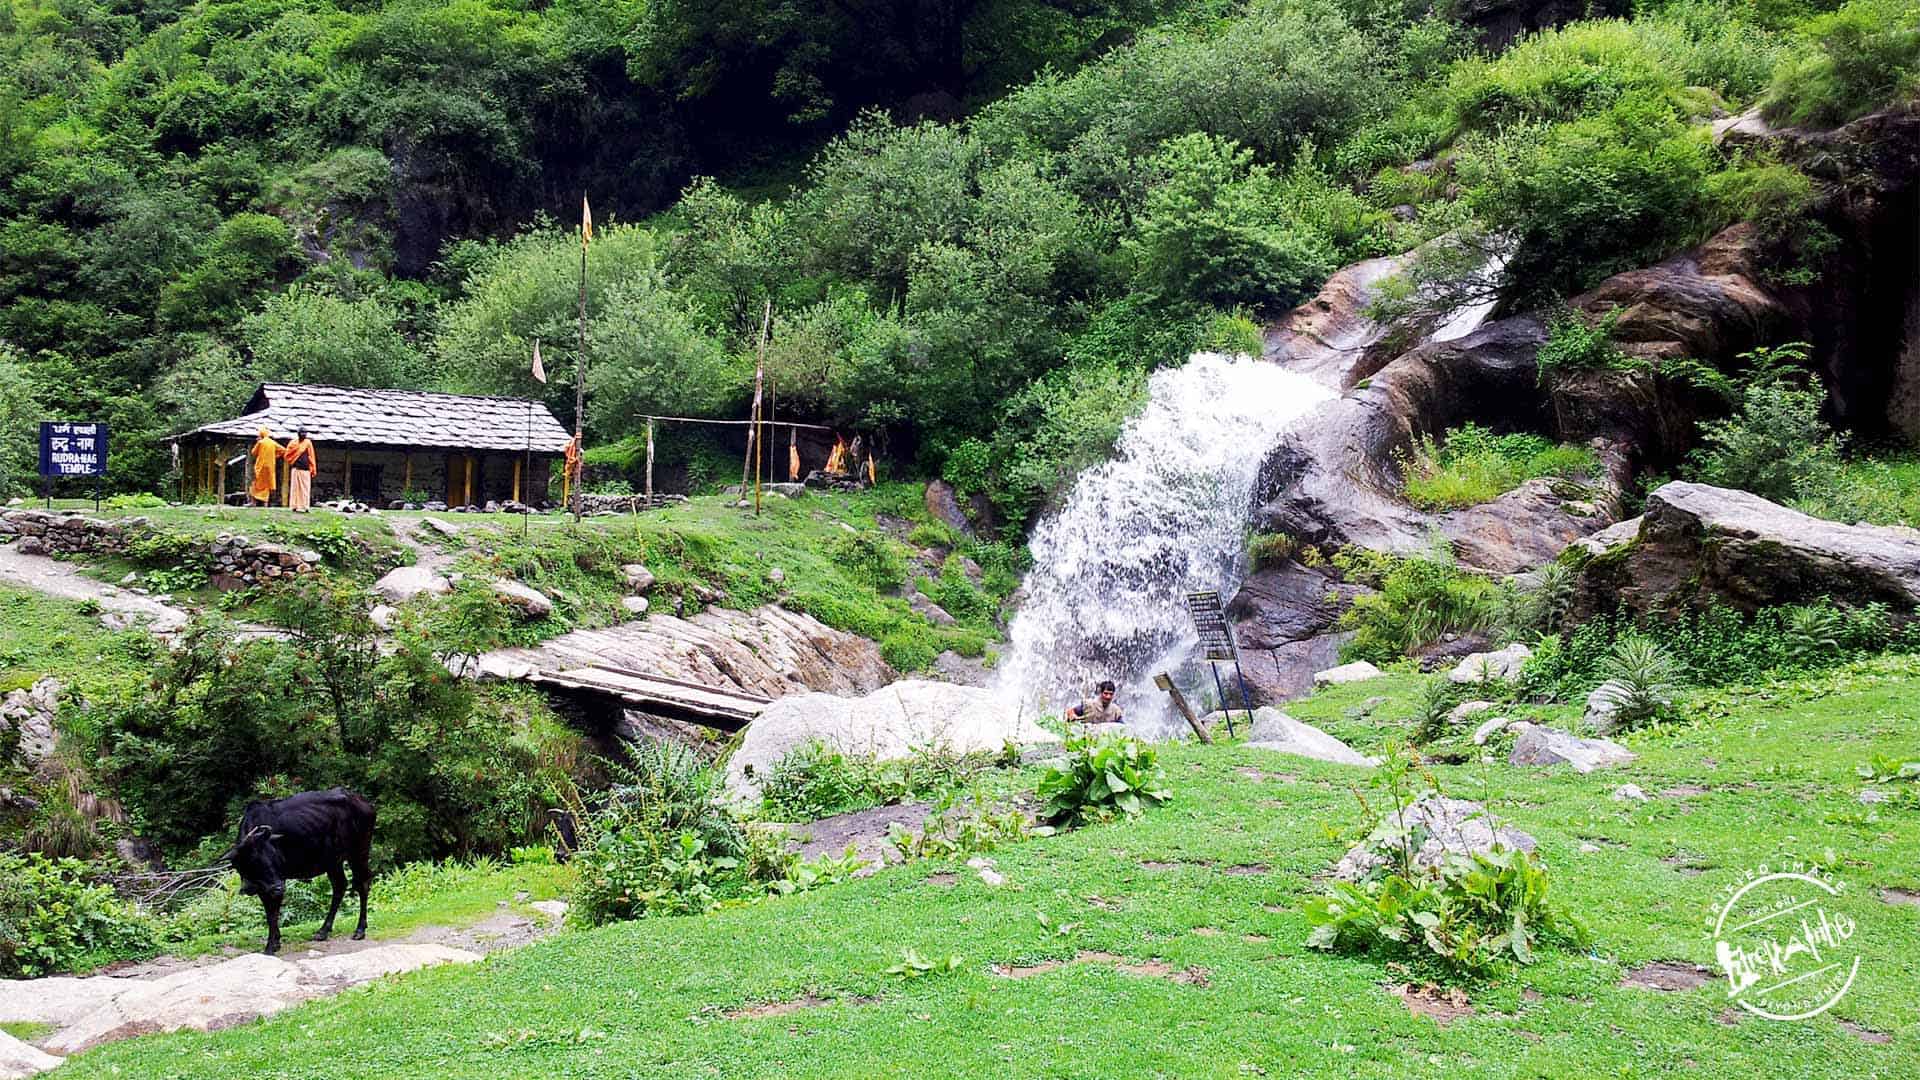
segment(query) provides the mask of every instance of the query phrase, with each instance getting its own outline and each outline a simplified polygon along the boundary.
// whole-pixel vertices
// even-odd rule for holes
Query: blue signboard
[[[108,444],[108,425],[98,423],[44,422],[40,426],[40,449],[39,466],[41,476],[51,478],[71,476],[103,476],[107,470]]]

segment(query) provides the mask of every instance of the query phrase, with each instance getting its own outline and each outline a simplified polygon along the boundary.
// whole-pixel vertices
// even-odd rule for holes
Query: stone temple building
[[[245,456],[262,425],[284,446],[304,426],[315,443],[318,467],[313,480],[314,502],[345,498],[383,507],[394,502],[444,502],[448,507],[477,506],[513,499],[536,506],[548,501],[549,477],[570,436],[544,405],[533,400],[380,389],[268,383],[259,386],[241,416],[204,426],[174,437],[183,474],[183,496],[189,500],[243,501],[249,472]],[[275,495],[276,504],[284,499],[284,464],[283,481]]]

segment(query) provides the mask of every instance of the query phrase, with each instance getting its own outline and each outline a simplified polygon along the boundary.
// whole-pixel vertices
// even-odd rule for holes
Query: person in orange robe
[[[306,429],[302,428],[297,431],[296,439],[285,448],[284,457],[288,465],[288,486],[287,505],[295,512],[310,512],[311,486],[312,476],[317,467],[317,460],[314,445],[307,435]]]
[[[252,502],[263,507],[270,505],[272,496],[277,484],[277,473],[282,447],[272,439],[268,428],[263,426],[258,429],[258,437],[250,452],[252,463],[252,477],[249,492]]]

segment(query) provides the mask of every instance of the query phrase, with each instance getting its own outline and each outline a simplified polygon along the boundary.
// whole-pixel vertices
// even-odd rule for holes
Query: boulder
[[[774,700],[747,728],[727,767],[727,787],[742,802],[758,801],[760,779],[781,757],[815,739],[850,756],[883,760],[910,759],[920,748],[935,747],[956,753],[997,752],[1010,743],[1022,746],[1059,740],[988,690],[940,682],[907,679],[853,699],[822,693],[791,694]]]
[[[1390,809],[1369,838],[1349,850],[1331,872],[1335,878],[1356,883],[1393,865],[1402,829],[1426,837],[1411,859],[1415,867],[1426,870],[1437,866],[1450,855],[1468,856],[1490,852],[1496,845],[1510,850],[1533,851],[1537,845],[1534,837],[1495,820],[1479,802],[1432,795],[1411,803],[1397,814]]]
[[[964,537],[974,538],[974,529],[964,510],[952,485],[943,480],[935,480],[927,484],[924,497],[925,505],[929,514]]]
[[[1479,714],[1496,708],[1495,703],[1483,701],[1467,701],[1455,707],[1446,715],[1450,724],[1458,725]]]
[[[1746,492],[1687,482],[1671,482],[1650,493],[1637,529],[1590,538],[1568,557],[1580,567],[1575,594],[1576,617],[1617,610],[1641,614],[1720,602],[1746,612],[1765,606],[1827,599],[1854,606],[1880,602],[1903,614],[1920,604],[1920,531],[1899,527],[1837,524],[1800,513]]]
[[[1505,716],[1495,716],[1484,721],[1477,726],[1472,736],[1473,744],[1479,746],[1484,745],[1496,734],[1505,729],[1513,723],[1512,718]]]
[[[1316,672],[1312,679],[1316,686],[1337,685],[1361,681],[1381,677],[1384,673],[1374,665],[1365,661],[1356,661]]]
[[[398,613],[396,608],[387,604],[377,604],[369,611],[369,619],[376,628],[383,631],[391,630]]]
[[[634,563],[622,565],[621,570],[627,588],[633,593],[642,594],[651,589],[657,580],[655,576],[645,565]]]
[[[0,1029],[0,1080],[17,1080],[53,1069],[62,1063],[62,1059],[42,1051],[13,1037]]]
[[[14,547],[17,554],[33,556],[44,556],[49,554],[48,546],[40,536],[22,535],[15,543]]]
[[[1480,683],[1493,681],[1514,682],[1519,679],[1524,662],[1531,656],[1531,648],[1519,642],[1503,649],[1471,654],[1461,661],[1448,675],[1450,681],[1457,684]]]
[[[1436,528],[1453,544],[1456,556],[1462,563],[1498,573],[1516,573],[1552,560],[1569,543],[1614,520],[1614,491],[1610,486],[1600,489],[1600,502],[1562,497],[1563,480],[1533,479],[1491,501],[1442,515]]]
[[[908,598],[909,607],[924,618],[931,624],[937,626],[950,626],[957,623],[953,616],[924,595],[916,591]]]
[[[0,732],[11,730],[17,733],[17,758],[30,771],[54,753],[58,738],[54,722],[63,685],[60,681],[51,677],[38,679],[29,689],[10,691],[0,698]]]
[[[451,587],[447,579],[429,567],[415,565],[396,568],[383,576],[373,586],[375,593],[387,601],[397,604],[405,602],[423,594],[433,595],[449,593]]]
[[[520,582],[504,580],[496,580],[491,583],[492,591],[504,602],[517,609],[524,617],[532,619],[542,618],[552,613],[553,603],[546,595]]]
[[[620,604],[624,612],[630,617],[638,617],[646,614],[650,605],[649,600],[642,596],[628,596],[621,599]]]
[[[1522,722],[1514,725],[1517,735],[1509,760],[1510,764],[1543,766],[1570,765],[1576,772],[1584,774],[1598,769],[1636,761],[1637,755],[1616,743],[1603,739],[1584,739],[1563,731]]]
[[[1360,754],[1338,739],[1273,707],[1262,707],[1256,711],[1244,746],[1334,763],[1370,767],[1377,764],[1377,760]],[[1212,720],[1224,714],[1215,713],[1207,719]]]
[[[1649,796],[1637,785],[1629,783],[1618,786],[1609,797],[1614,801],[1624,801],[1647,802]]]

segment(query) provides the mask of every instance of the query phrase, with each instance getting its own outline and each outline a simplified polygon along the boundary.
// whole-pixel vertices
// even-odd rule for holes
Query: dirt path
[[[59,598],[77,601],[96,601],[102,609],[148,625],[154,633],[164,635],[174,633],[184,627],[192,616],[187,611],[85,576],[76,565],[45,556],[20,553],[14,544],[0,545],[0,581]]]

